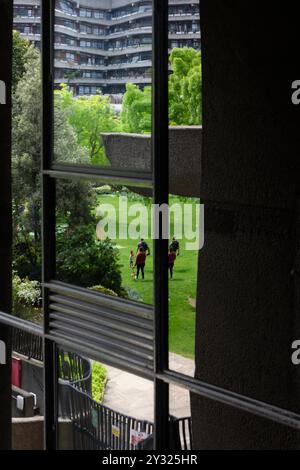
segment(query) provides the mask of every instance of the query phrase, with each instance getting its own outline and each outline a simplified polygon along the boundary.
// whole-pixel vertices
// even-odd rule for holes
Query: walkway
[[[153,383],[147,380],[106,365],[108,372],[108,381],[104,398],[103,404],[111,408],[124,414],[132,416],[138,419],[153,421],[154,400],[153,399]],[[170,414],[177,417],[181,417],[190,416],[190,403],[189,392],[176,386],[170,386]],[[192,376],[194,375],[194,361],[172,353],[170,355],[170,369]]]

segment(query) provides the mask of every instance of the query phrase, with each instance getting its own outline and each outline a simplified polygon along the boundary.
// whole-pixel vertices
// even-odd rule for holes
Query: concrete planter
[[[170,127],[169,135],[170,139],[170,193],[182,196],[191,197],[199,197],[200,193],[200,172],[202,137],[202,126],[180,126],[176,127]],[[130,170],[151,171],[151,135],[111,133],[102,134],[107,157],[113,167],[122,169]]]

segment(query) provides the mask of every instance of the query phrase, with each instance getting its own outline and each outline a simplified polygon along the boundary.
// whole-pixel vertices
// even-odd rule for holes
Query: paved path
[[[138,419],[153,421],[153,408],[154,404],[153,395],[153,383],[147,380],[106,365],[108,372],[108,381],[105,392],[103,404],[111,408],[124,414],[132,416]],[[179,417],[190,416],[190,405],[189,392],[176,386],[170,386],[170,414]],[[194,375],[194,361],[172,353],[170,355],[170,369],[192,376]]]

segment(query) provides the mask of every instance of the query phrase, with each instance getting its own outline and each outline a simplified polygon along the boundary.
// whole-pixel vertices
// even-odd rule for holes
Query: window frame
[[[154,186],[154,203],[161,204],[168,202],[169,163],[167,158],[160,158],[168,154],[169,141],[168,128],[168,0],[153,0],[153,32],[154,36],[153,73],[153,134],[152,138],[154,167],[152,175],[135,172],[122,172],[110,169],[72,166],[55,164],[52,160],[53,144],[53,62],[54,52],[52,48],[55,0],[42,0],[43,110],[43,154],[42,159],[43,225],[43,239],[44,329],[42,334],[44,342],[45,416],[45,450],[57,449],[57,345],[49,333],[49,299],[46,285],[54,278],[55,270],[55,182],[57,178],[76,177],[109,181],[125,184]],[[153,379],[155,387],[155,450],[166,451],[169,447],[169,385],[173,384],[184,388],[197,395],[207,398],[296,429],[300,431],[300,414],[273,406],[170,370],[168,360],[169,353],[168,340],[168,277],[166,255],[168,242],[161,237],[154,242],[155,269],[154,304],[154,349],[155,353]],[[3,293],[0,297],[0,339],[6,341],[7,349],[7,364],[2,368],[0,373],[8,379],[0,391],[0,397],[4,404],[0,409],[0,425],[5,427],[4,440],[0,441],[0,447],[7,448],[11,447],[10,387],[11,355],[8,332],[13,328],[18,328],[37,334],[37,328],[11,315],[12,294],[11,289],[12,265],[11,249],[12,243],[11,186],[10,156],[11,152],[11,101],[10,97],[11,77],[11,39],[13,2],[0,0],[3,24],[0,30],[0,43],[8,45],[0,51],[3,65],[0,78],[6,81],[8,96],[7,104],[0,107],[0,115],[3,120],[4,139],[0,140],[0,152],[5,158],[0,159],[0,222],[7,230],[0,232],[1,253],[0,278]],[[160,234],[162,222],[160,219]]]

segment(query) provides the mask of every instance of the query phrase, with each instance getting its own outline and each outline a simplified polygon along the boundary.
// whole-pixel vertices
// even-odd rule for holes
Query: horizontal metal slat
[[[74,299],[59,295],[50,295],[49,299],[52,304],[59,304],[68,306],[77,310],[81,310],[88,313],[96,315],[100,318],[100,316],[108,318],[120,322],[120,319],[123,323],[127,323],[131,328],[135,326],[141,327],[148,330],[152,332],[153,330],[153,319],[147,319],[135,316],[126,312],[125,313],[120,311],[112,310],[84,302],[79,301]]]
[[[154,355],[153,338],[154,334],[153,307],[140,303],[105,295],[86,289],[76,287],[56,281],[44,284],[49,301],[49,314],[46,335],[58,344],[69,345],[76,350],[84,351],[90,357],[96,357],[101,361],[148,378],[152,376],[154,368]]]
[[[50,340],[55,341],[56,344],[70,351],[80,351],[80,353],[85,355],[91,359],[113,367],[120,369],[147,379],[153,381],[154,377],[154,372],[153,363],[144,363],[140,361],[138,363],[129,358],[123,357],[119,357],[96,348],[92,345],[87,345],[86,342],[80,341],[74,341],[74,339],[63,335],[57,335],[55,336],[48,334],[45,337]]]
[[[53,330],[47,337],[54,340],[58,344],[67,345],[71,348],[76,350],[77,348],[81,351],[86,353],[89,358],[95,357],[95,359],[110,365],[116,365],[117,368],[122,368],[125,370],[153,371],[153,360],[144,360],[138,356],[131,354],[126,355],[115,350],[108,351],[106,347],[102,347],[101,343],[96,342],[94,343],[64,332],[57,331]]]
[[[106,349],[108,353],[114,350],[118,350],[124,353],[128,354],[132,354],[136,353],[142,358],[149,360],[153,360],[153,355],[141,348],[137,347],[134,348],[126,345],[121,342],[111,341],[113,340],[108,341],[101,335],[94,334],[93,332],[86,330],[82,330],[82,328],[69,325],[57,320],[52,320],[50,324],[50,333],[54,333],[54,330],[58,330],[60,332],[71,333],[82,339],[86,339],[87,342],[100,344]]]
[[[104,328],[108,327],[112,330],[118,330],[122,335],[126,334],[133,335],[144,340],[153,342],[153,332],[144,329],[136,326],[134,328],[130,325],[125,324],[116,320],[112,321],[101,316],[95,315],[91,315],[80,310],[71,309],[60,304],[50,304],[51,313],[60,313],[68,315],[71,318],[78,319],[84,322],[85,321],[96,326],[100,326]]]
[[[151,339],[141,337],[136,335],[136,331],[127,332],[123,332],[116,328],[111,328],[111,324],[107,324],[106,326],[98,325],[91,321],[88,325],[86,322],[75,316],[69,316],[61,311],[57,311],[57,313],[52,312],[50,315],[50,320],[58,320],[78,327],[79,328],[84,328],[88,331],[94,332],[98,332],[102,336],[114,338],[120,341],[124,341],[125,343],[132,344],[132,347],[139,346],[150,351],[153,351],[153,343]],[[50,327],[53,325],[50,321]]]
[[[153,319],[153,307],[145,304],[111,296],[104,295],[87,289],[71,286],[54,280],[53,282],[44,284],[44,287],[50,290],[50,292],[55,292],[80,301],[86,302],[106,308],[133,315],[151,320]]]

